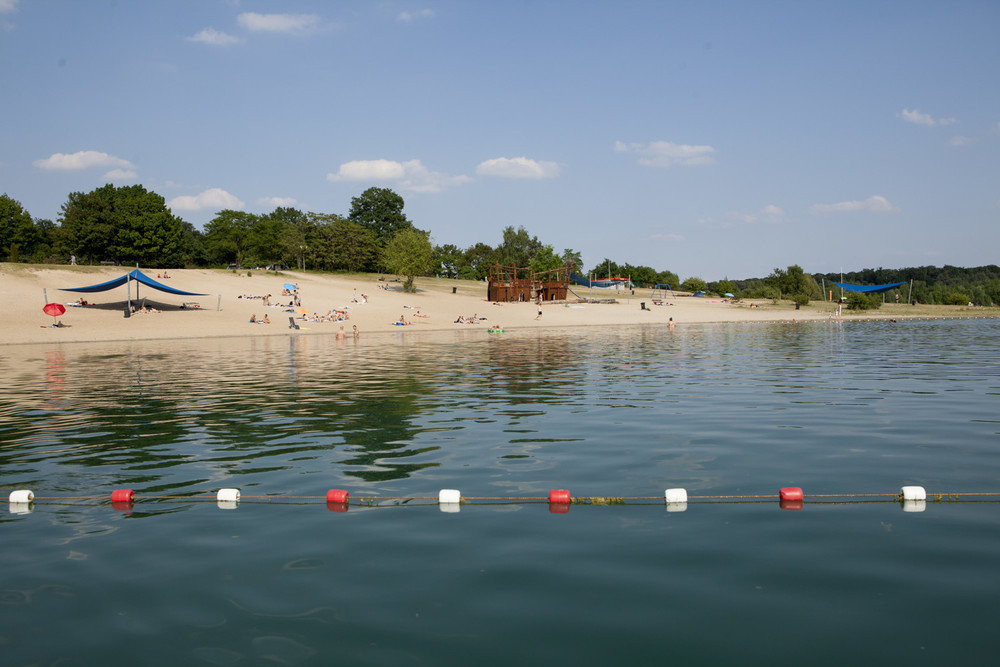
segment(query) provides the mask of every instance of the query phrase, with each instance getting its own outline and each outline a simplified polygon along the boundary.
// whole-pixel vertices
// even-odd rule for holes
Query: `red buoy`
[[[111,497],[111,502],[130,503],[134,501],[134,492],[130,489],[117,489],[112,492]]]
[[[550,490],[548,498],[549,503],[569,504],[571,501],[570,491],[566,490]]]
[[[347,503],[349,499],[349,492],[345,490],[336,489],[332,489],[327,492],[326,499],[327,503]]]
[[[803,501],[803,492],[801,488],[797,487],[788,487],[780,489],[780,500],[785,501]]]

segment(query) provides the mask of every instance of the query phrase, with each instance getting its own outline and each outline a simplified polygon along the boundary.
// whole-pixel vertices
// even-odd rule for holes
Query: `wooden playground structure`
[[[570,263],[558,268],[537,273],[529,268],[503,266],[498,263],[490,267],[488,287],[488,300],[495,302],[557,301],[566,299],[568,295],[568,286],[572,267]]]

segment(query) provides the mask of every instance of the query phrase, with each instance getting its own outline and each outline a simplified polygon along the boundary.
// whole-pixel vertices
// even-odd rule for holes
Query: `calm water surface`
[[[659,496],[672,486],[696,495],[774,494],[782,486],[800,486],[809,493],[895,493],[904,484],[921,484],[930,492],[1000,492],[1000,324],[993,320],[898,323],[800,324],[611,328],[488,335],[478,330],[438,336],[405,334],[337,343],[330,336],[0,348],[0,487],[33,489],[38,496],[108,495],[113,488],[133,488],[138,495],[205,495],[232,486],[246,495],[321,496],[330,488],[347,488],[353,496],[435,496],[440,488],[457,488],[466,496],[545,496],[551,488],[568,488],[574,496]],[[807,503],[802,511],[781,511],[777,503],[691,504],[681,513],[661,503],[572,507],[567,514],[552,514],[546,504],[465,505],[453,514],[429,502],[389,502],[332,513],[322,501],[244,501],[233,511],[198,501],[140,501],[129,513],[102,501],[44,500],[27,513],[0,513],[0,654],[5,665],[90,664],[120,659],[139,664],[303,664],[414,665],[679,662],[683,664],[993,664],[1000,645],[1000,503],[929,503],[924,512],[904,512],[897,502]]]

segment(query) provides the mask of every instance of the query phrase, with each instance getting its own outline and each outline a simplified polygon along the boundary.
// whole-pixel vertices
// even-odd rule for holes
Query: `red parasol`
[[[48,315],[53,316],[54,319],[60,316],[66,312],[65,308],[62,304],[56,303],[47,303],[43,308],[43,312]]]

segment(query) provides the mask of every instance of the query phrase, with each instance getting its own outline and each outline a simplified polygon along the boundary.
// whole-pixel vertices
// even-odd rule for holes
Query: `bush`
[[[794,302],[801,306],[807,306],[810,302],[810,298],[806,293],[802,293],[793,297]]]
[[[880,294],[876,293],[848,292],[847,297],[848,309],[853,310],[860,310],[879,309],[882,304],[882,298]]]

